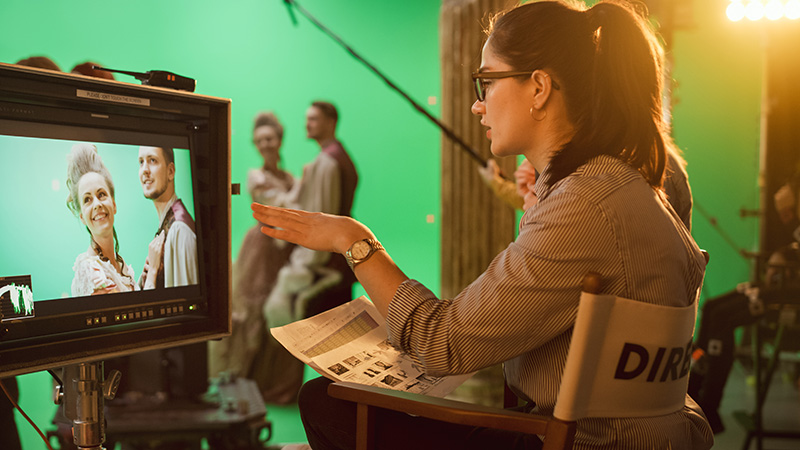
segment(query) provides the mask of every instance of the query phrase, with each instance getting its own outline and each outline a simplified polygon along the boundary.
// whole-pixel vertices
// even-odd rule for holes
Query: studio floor
[[[725,431],[716,435],[713,450],[742,450],[747,432],[734,417],[734,411],[751,411],[755,402],[755,394],[751,371],[738,361],[734,365],[727,384],[720,413],[726,427]],[[800,394],[795,376],[794,361],[783,362],[776,372],[770,387],[764,409],[764,425],[766,429],[800,431]],[[281,444],[305,442],[305,437],[296,405],[288,406],[268,405],[268,419],[272,422],[273,436],[269,441],[270,448],[280,448]],[[767,450],[800,450],[800,440],[765,438],[762,447]],[[307,380],[317,375],[307,367],[306,374]],[[756,449],[756,442],[751,442],[750,449]]]
[[[726,387],[720,411],[725,427],[725,431],[715,436],[714,450],[742,449],[747,433],[734,416],[735,411],[752,411],[755,403],[755,393],[751,371],[738,361],[734,365]],[[764,407],[764,428],[770,430],[800,431],[800,398],[794,365],[798,363],[796,355],[787,355],[796,361],[784,361],[776,371],[769,389]],[[771,438],[764,438],[763,448],[770,450],[800,450],[800,440]],[[755,442],[751,441],[750,448],[757,449]]]
[[[764,427],[771,430],[781,430],[800,431],[800,394],[797,383],[797,370],[795,366],[800,360],[800,354],[785,354],[788,360],[783,362],[774,375],[764,408]],[[742,450],[747,433],[734,417],[734,411],[752,411],[755,400],[753,381],[750,370],[738,360],[734,366],[727,384],[720,411],[726,430],[715,436],[714,450]],[[267,419],[272,425],[272,435],[266,443],[270,450],[280,449],[284,444],[305,442],[305,436],[296,404],[285,406],[267,404]],[[46,375],[34,374],[40,377],[33,381],[29,381],[30,375],[20,377],[23,399],[34,405],[43,405],[49,402],[46,390],[27,388],[31,383],[37,386],[50,382]],[[765,438],[763,448],[767,450],[800,450],[800,440]],[[30,438],[23,441],[23,450],[34,450],[45,449],[40,439]],[[54,411],[47,409],[39,411],[41,417],[36,421],[47,427]],[[18,425],[23,432],[30,433],[29,426],[19,418]],[[312,369],[306,367],[305,378],[309,379],[318,376]],[[749,449],[756,449],[755,441]],[[261,439],[268,438],[265,433]],[[204,445],[204,449],[213,450]]]

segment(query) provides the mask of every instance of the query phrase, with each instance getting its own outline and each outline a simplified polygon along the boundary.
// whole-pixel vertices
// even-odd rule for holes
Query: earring
[[[547,110],[541,110],[543,111],[543,115],[539,118],[534,114],[535,109],[536,108],[532,107],[530,109],[530,114],[532,118],[536,121],[543,121],[547,116]]]

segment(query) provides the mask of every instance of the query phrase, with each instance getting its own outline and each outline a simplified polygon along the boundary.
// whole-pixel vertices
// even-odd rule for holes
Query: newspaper
[[[307,319],[271,329],[271,333],[288,351],[322,375],[335,381],[345,381],[441,397],[445,397],[473,374],[442,377],[434,377],[425,374],[423,367],[416,363],[405,353],[392,346],[388,341],[385,321],[372,303],[366,297],[362,296],[350,302]]]

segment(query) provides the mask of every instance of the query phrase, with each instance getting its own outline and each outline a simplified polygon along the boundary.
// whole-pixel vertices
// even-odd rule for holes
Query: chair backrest
[[[561,420],[572,421],[586,417],[642,417],[664,415],[681,409],[684,405],[687,388],[691,350],[697,307],[696,303],[686,307],[667,307],[606,295],[591,294],[585,286],[581,296],[571,344],[553,416]]]

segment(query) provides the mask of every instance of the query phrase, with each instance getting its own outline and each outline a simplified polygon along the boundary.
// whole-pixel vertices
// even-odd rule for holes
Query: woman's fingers
[[[333,215],[317,212],[310,212],[274,207],[253,203],[252,208],[254,218],[266,226],[261,228],[262,233],[271,237],[291,242],[313,250],[340,253],[346,251],[352,243],[359,239],[374,237],[367,227],[349,217]]]
[[[302,211],[268,206],[254,203],[252,208],[254,212],[253,216],[260,222],[271,227],[279,228],[286,230],[298,231],[303,228],[308,226],[310,213]]]
[[[318,251],[333,251],[330,234],[331,227],[324,225],[336,216],[328,216],[321,213],[315,213],[267,206],[253,203],[254,218],[266,226],[261,228],[262,233],[273,238],[284,240]]]

